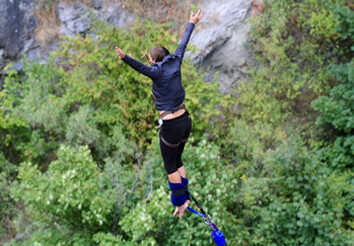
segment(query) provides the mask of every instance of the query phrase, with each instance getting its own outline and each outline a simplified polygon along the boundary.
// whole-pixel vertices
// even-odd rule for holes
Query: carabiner
[[[160,125],[154,127],[157,129],[160,129],[161,128],[163,124],[163,121],[160,117],[158,120],[158,124]]]
[[[210,215],[206,214],[204,218],[204,222],[205,224],[210,226],[212,223],[212,219]]]

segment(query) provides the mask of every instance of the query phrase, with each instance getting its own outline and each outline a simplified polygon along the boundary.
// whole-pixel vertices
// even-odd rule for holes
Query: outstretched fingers
[[[199,9],[197,13],[195,15],[193,11],[191,12],[190,21],[195,24],[197,24],[201,19],[204,13],[200,10],[202,9]]]
[[[119,58],[123,59],[125,57],[125,53],[117,46],[116,45],[116,50],[117,54],[119,57]]]
[[[201,9],[199,9],[196,15],[196,17],[200,19],[203,15],[203,11],[202,13]]]

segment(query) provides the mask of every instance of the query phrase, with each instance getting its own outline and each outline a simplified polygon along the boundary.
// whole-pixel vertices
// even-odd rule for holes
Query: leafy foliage
[[[237,158],[234,162],[238,169],[233,177],[238,179],[237,196],[228,199],[232,205],[229,210],[237,220],[238,229],[234,231],[235,244],[244,245],[351,245],[351,222],[346,218],[351,212],[352,202],[345,198],[347,194],[352,194],[350,178],[353,174],[349,171],[343,174],[333,173],[325,163],[321,163],[321,152],[307,150],[299,136],[293,135],[285,138],[281,132],[275,132],[275,146],[271,149],[266,148],[263,136],[265,130],[256,125],[252,127],[239,120],[235,120],[234,127],[235,131],[230,132],[229,139],[237,150]]]
[[[301,117],[307,117],[305,113],[311,111],[307,108],[316,95],[326,93],[330,87],[330,77],[326,70],[326,66],[337,59],[337,50],[332,48],[334,43],[338,47],[341,41],[336,29],[340,21],[334,18],[334,14],[329,7],[336,2],[344,1],[320,1],[304,0],[291,3],[278,1],[264,1],[266,11],[260,15],[255,17],[255,24],[252,31],[252,48],[256,51],[257,59],[264,65],[254,73],[252,84],[242,84],[239,89],[239,93],[243,95],[240,99],[244,117],[248,120],[258,120],[275,124],[280,124],[287,120],[293,115],[297,114]]]
[[[320,125],[330,124],[336,131],[336,133],[331,141],[327,144],[324,147],[323,155],[333,167],[342,169],[343,170],[351,166],[354,160],[354,138],[353,134],[354,124],[354,83],[354,59],[351,52],[354,50],[353,36],[354,24],[353,20],[354,12],[346,6],[338,6],[335,10],[336,18],[340,21],[337,26],[337,30],[346,43],[342,51],[345,55],[341,60],[342,63],[336,64],[331,64],[329,67],[329,73],[336,79],[335,84],[331,89],[328,95],[322,96],[312,102],[312,107],[317,111],[321,113],[316,122]]]
[[[233,200],[233,214],[239,218],[240,228],[237,232],[238,244],[243,245],[352,245],[351,233],[353,213],[350,200],[352,185],[353,140],[351,123],[353,118],[352,102],[353,88],[351,48],[353,44],[347,19],[354,12],[341,1],[317,1],[305,0],[292,3],[281,1],[264,1],[264,13],[255,17],[254,28],[252,32],[253,48],[256,52],[257,58],[263,65],[251,74],[252,82],[240,84],[236,97],[239,103],[238,119],[231,124],[225,138],[219,140],[224,149],[223,156],[236,165],[239,170],[235,175],[242,181],[237,200]],[[321,113],[316,126],[332,125],[334,130],[328,131],[313,127],[317,116],[310,107]],[[333,65],[341,62],[345,64]],[[306,146],[314,148],[308,150]]]
[[[339,83],[331,89],[329,96],[321,96],[312,103],[313,108],[321,113],[316,123],[323,125],[328,123],[338,131],[335,138],[334,143],[326,148],[329,151],[324,151],[324,155],[328,158],[330,163],[335,167],[346,168],[352,165],[354,158],[354,137],[352,133],[354,128],[354,87],[352,82],[354,78],[354,59],[350,63],[338,65],[333,65],[331,71],[332,74],[337,77]]]

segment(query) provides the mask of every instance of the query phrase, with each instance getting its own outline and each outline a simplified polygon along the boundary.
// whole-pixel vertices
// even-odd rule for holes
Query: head
[[[161,46],[156,46],[152,48],[151,48],[149,52],[149,57],[150,63],[153,63],[162,61],[165,56],[170,55],[170,53],[165,47]]]

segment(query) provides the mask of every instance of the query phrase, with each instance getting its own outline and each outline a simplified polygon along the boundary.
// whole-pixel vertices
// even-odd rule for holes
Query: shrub
[[[50,245],[64,244],[81,245],[93,245],[92,237],[97,233],[116,233],[117,225],[122,209],[126,209],[136,203],[136,199],[143,199],[144,189],[137,183],[144,184],[148,179],[144,172],[139,170],[135,172],[122,166],[123,159],[117,160],[107,160],[105,171],[101,171],[93,160],[90,152],[87,147],[74,148],[61,145],[57,153],[58,159],[50,164],[49,168],[45,173],[41,173],[37,166],[29,162],[23,163],[19,170],[19,183],[12,186],[12,196],[17,200],[21,199],[26,206],[26,211],[30,217],[31,222],[24,231],[17,231],[20,239],[28,237],[25,241],[25,245],[31,243]],[[131,194],[135,192],[139,192],[136,197]],[[122,146],[122,155],[124,152],[124,146]],[[18,240],[19,246],[22,240]],[[130,199],[135,199],[132,203]]]
[[[262,66],[251,74],[252,82],[241,84],[238,93],[242,94],[240,101],[243,117],[247,120],[266,122],[277,125],[287,122],[293,117],[311,120],[310,102],[318,96],[328,92],[331,85],[331,79],[325,67],[333,61],[340,58],[338,52],[343,41],[336,28],[340,22],[338,19],[334,18],[335,14],[333,9],[334,3],[342,4],[346,1],[322,1],[304,0],[295,2],[273,1],[264,1],[264,12],[254,18],[254,22],[251,34],[251,47],[255,52],[257,60],[261,62]]]
[[[237,192],[235,197],[229,197],[228,202],[223,204],[230,204],[228,209],[237,223],[237,230],[233,231],[232,240],[240,245],[351,245],[350,220],[351,216],[350,185],[349,173],[335,173],[324,163],[320,162],[321,158],[321,152],[307,150],[299,136],[291,136],[282,141],[275,142],[274,149],[263,149],[258,137],[262,131],[254,127],[239,128],[243,123],[237,123],[238,129],[232,134],[247,136],[252,136],[253,141],[245,141],[245,138],[239,138],[242,145],[235,154],[237,161],[233,179],[240,180],[235,188]]]

